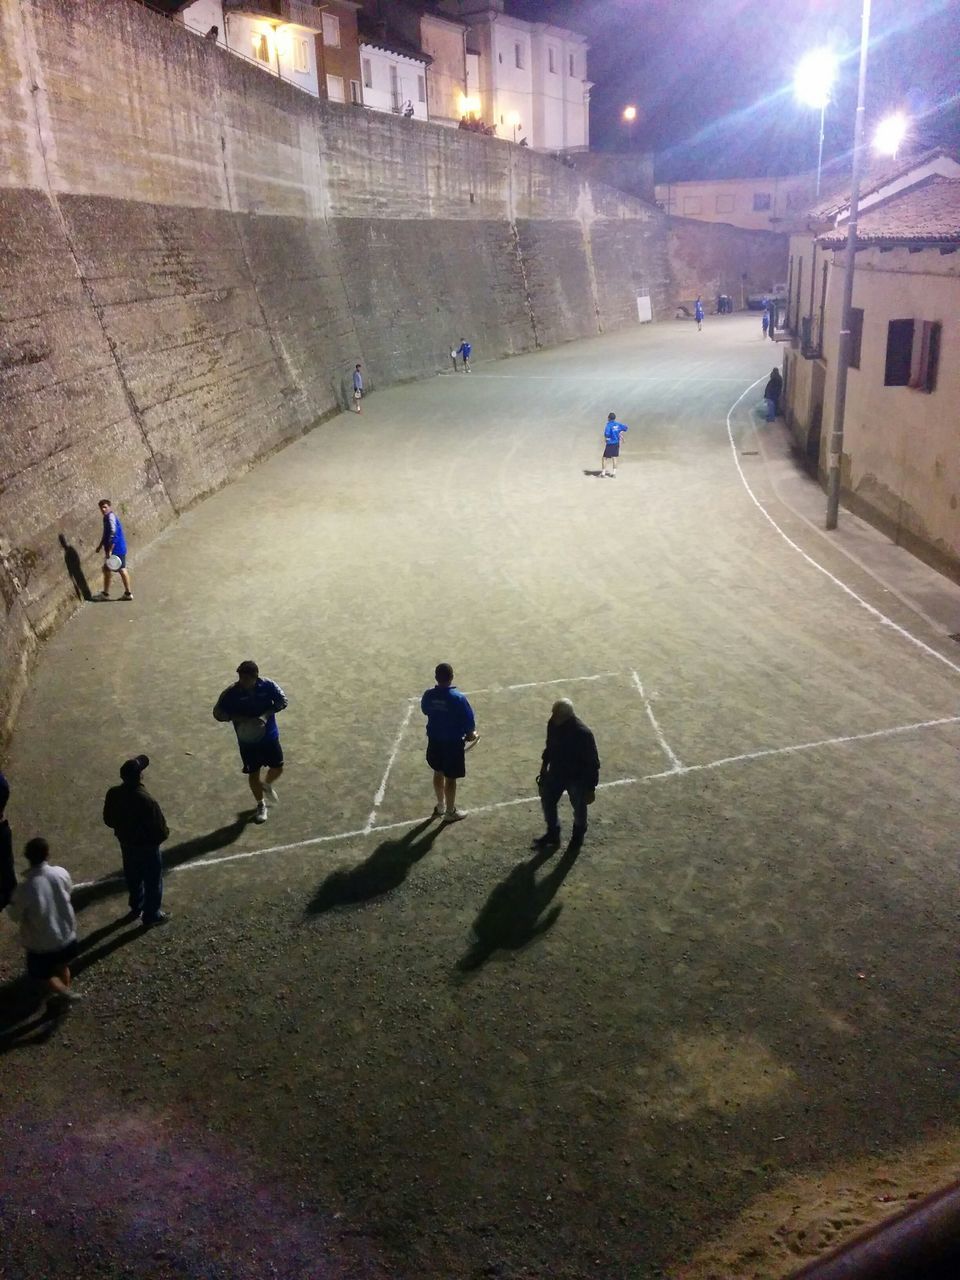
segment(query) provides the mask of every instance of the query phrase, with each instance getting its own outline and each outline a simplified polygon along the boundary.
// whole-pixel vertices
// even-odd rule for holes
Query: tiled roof
[[[941,156],[952,154],[944,148],[935,148],[900,161],[872,158],[868,159],[868,167],[861,180],[860,189],[861,201],[881,188],[909,174],[915,169]],[[838,214],[846,211],[851,200],[850,178],[846,180],[807,212],[810,220],[817,222],[832,221]]]
[[[402,55],[429,65],[433,60],[430,55],[425,54],[421,49],[396,31],[385,24],[368,20],[365,15],[359,14],[358,19],[358,29],[361,43]]]
[[[910,243],[936,244],[960,242],[960,180],[935,176],[923,184],[909,189],[872,210],[865,211],[858,221],[857,244]],[[820,237],[820,243],[832,247],[842,246],[847,240],[846,227],[841,227]]]

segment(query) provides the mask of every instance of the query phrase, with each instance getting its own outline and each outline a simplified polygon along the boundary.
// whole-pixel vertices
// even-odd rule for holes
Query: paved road
[[[751,318],[630,331],[370,395],[362,412],[327,424],[198,507],[153,547],[133,557],[136,603],[87,607],[47,646],[10,755],[17,836],[43,829],[78,880],[108,876],[117,861],[98,814],[122,758],[144,750],[155,760],[147,779],[169,812],[175,852],[167,899],[178,918],[162,935],[118,951],[85,974],[92,1007],[70,1025],[105,1112],[122,1105],[127,1078],[152,1071],[156,1100],[224,1133],[290,1188],[311,1180],[279,1134],[295,1128],[324,1149],[334,1114],[350,1122],[325,1185],[402,1274],[474,1275],[464,1251],[552,1275],[648,1275],[693,1253],[714,1230],[733,1232],[755,1196],[822,1167],[856,1169],[879,1151],[886,1160],[940,1124],[948,1102],[960,716],[960,649],[778,501],[752,411],[776,353]],[[537,881],[518,859],[538,824],[531,786],[551,700],[568,693],[598,733],[607,784],[594,813],[589,857]],[[441,658],[453,661],[485,731],[461,795],[473,816],[421,851],[397,843],[430,808],[419,712],[408,708]],[[281,722],[289,763],[280,807],[262,829],[233,820],[248,801],[228,729],[210,719],[210,707],[242,657],[253,657],[291,696]],[[280,1050],[283,1018],[301,1018],[308,1050],[327,1075],[319,1115],[303,1069]],[[617,480],[596,478],[607,410],[629,424]],[[154,1014],[174,1042],[161,1069],[121,1029]],[[349,891],[331,915],[309,897],[329,871],[348,864],[365,868]],[[55,1115],[67,1048],[51,1040],[37,1113]],[[234,1080],[234,1061],[268,1060],[275,1050],[268,1103]],[[200,1101],[183,1077],[227,1071],[233,1093]],[[261,1032],[256,1053],[238,1017],[211,1013],[211,991],[225,1010],[253,1005]],[[419,1111],[396,1103],[427,1080],[446,1082]],[[86,919],[99,926],[123,904],[105,887]],[[418,1209],[396,1191],[414,1167],[423,1197]],[[9,938],[0,945],[0,965],[16,960]]]

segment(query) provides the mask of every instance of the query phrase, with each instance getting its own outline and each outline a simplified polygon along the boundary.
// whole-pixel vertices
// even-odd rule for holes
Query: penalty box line
[[[839,736],[723,757],[706,763],[680,766],[642,776],[617,779],[599,784],[598,790],[645,784],[779,756],[784,756],[834,746],[842,746],[952,725],[960,724],[960,714],[851,735]],[[373,834],[408,829],[425,822],[423,815],[416,818],[372,827],[363,827],[256,850],[243,851],[218,857],[199,859],[165,870],[168,876],[199,869],[368,836]],[[464,810],[471,817],[512,807],[539,802],[539,796],[526,796]],[[79,883],[73,886],[78,889],[122,881],[123,877],[117,875]]]

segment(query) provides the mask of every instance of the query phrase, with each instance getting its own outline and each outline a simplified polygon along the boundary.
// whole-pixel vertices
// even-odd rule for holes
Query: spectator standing
[[[762,338],[766,339],[770,325],[770,316],[769,309],[765,308],[762,314]]]
[[[144,927],[150,927],[165,923],[171,917],[161,910],[163,887],[162,862],[160,846],[169,836],[169,830],[160,806],[143,785],[142,775],[150,760],[145,754],[123,762],[120,769],[121,785],[110,788],[106,793],[103,810],[103,822],[112,828],[121,848],[123,868],[129,899],[129,916],[131,920],[141,917]]]
[[[17,882],[14,864],[11,830],[6,815],[6,808],[10,794],[10,788],[4,774],[0,771],[0,911],[4,910],[11,900]]]
[[[470,373],[470,359],[472,352],[472,345],[464,337],[456,353],[461,357],[463,365],[464,372]]]
[[[695,302],[695,306],[694,310],[698,331],[702,331],[702,325],[704,317],[704,308],[702,298],[699,294]]]
[[[10,915],[19,925],[20,939],[26,953],[27,974],[32,978],[46,983],[52,997],[65,1001],[80,999],[80,995],[71,990],[70,962],[78,952],[75,914],[71,903],[72,881],[65,868],[49,864],[49,844],[43,837],[34,837],[27,842],[23,853],[30,868],[15,890],[9,909]]]
[[[629,429],[626,425],[618,421],[614,412],[609,412],[604,429],[605,444],[601,462],[601,476],[608,475],[612,478],[616,478],[617,462],[620,450],[620,441],[622,434]],[[607,460],[610,460],[612,470],[607,472]]]
[[[283,772],[284,760],[275,714],[286,708],[289,703],[282,689],[274,682],[260,677],[257,663],[246,659],[237,667],[238,681],[222,692],[213,710],[214,719],[222,722],[233,721],[244,772],[257,805],[254,821],[259,824],[268,821],[267,800],[276,805],[279,801],[274,784]],[[263,782],[260,775],[264,767],[267,771]]]
[[[427,718],[427,744],[426,759],[433,772],[433,782],[436,799],[434,815],[448,822],[458,821],[466,815],[456,807],[457,781],[465,776],[465,742],[475,742],[477,738],[474,713],[465,695],[453,685],[454,671],[449,663],[439,663],[435,670],[436,686],[425,691],[421,699],[421,710]]]
[[[764,390],[764,395],[766,403],[766,418],[768,422],[773,421],[777,415],[780,397],[782,393],[783,383],[779,369],[774,368]]]
[[[600,762],[593,733],[575,714],[572,702],[568,699],[560,699],[554,703],[546,731],[546,741],[538,783],[540,798],[547,829],[544,835],[534,841],[534,847],[544,850],[558,848],[562,839],[557,805],[564,792],[568,794],[573,810],[573,826],[570,844],[575,847],[582,845],[587,827],[587,808],[594,800],[599,778]]]
[[[109,597],[112,573],[118,571],[124,587],[123,600],[128,601],[133,599],[128,571],[126,566],[127,546],[122,525],[109,499],[101,499],[98,504],[103,520],[102,536],[96,550],[104,550],[103,590],[92,598],[97,601],[107,601]],[[116,567],[108,563],[112,558],[120,562]]]
[[[357,413],[361,413],[361,403],[363,396],[363,381],[361,369],[361,364],[357,363],[353,375],[353,394],[354,406]]]

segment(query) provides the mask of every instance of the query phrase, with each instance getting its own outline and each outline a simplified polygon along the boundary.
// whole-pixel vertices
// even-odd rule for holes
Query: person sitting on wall
[[[403,117],[408,119],[414,117],[415,111],[411,100],[407,100],[404,105],[402,111]]]
[[[773,368],[769,379],[764,390],[764,395],[766,406],[766,421],[772,422],[778,414],[779,402],[783,388],[783,381],[779,369]]]

